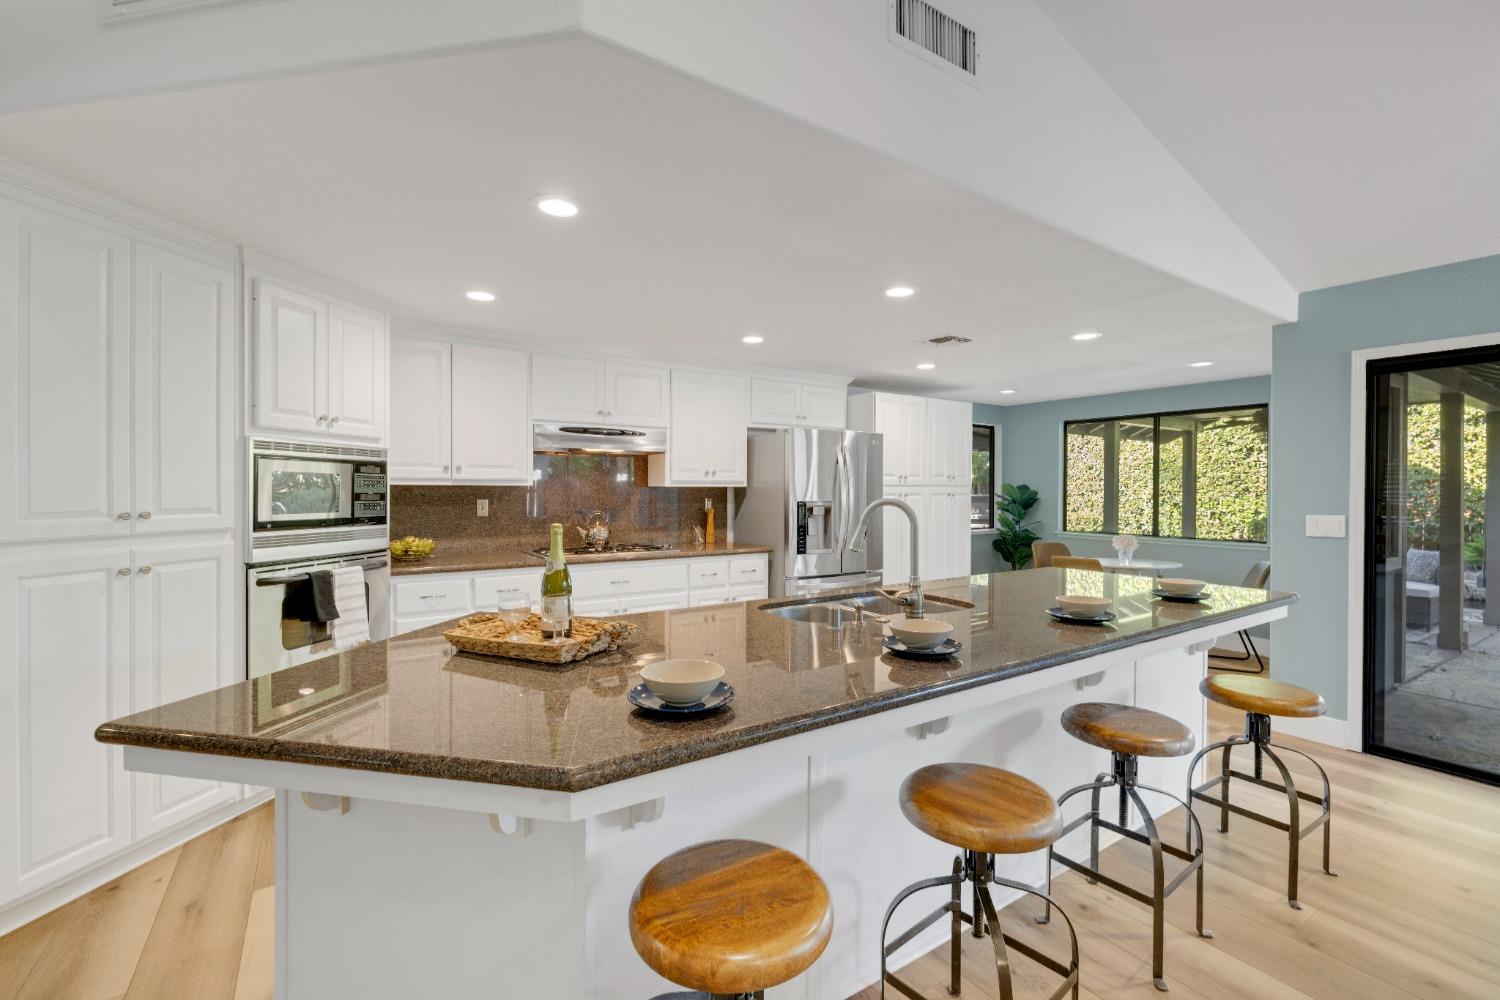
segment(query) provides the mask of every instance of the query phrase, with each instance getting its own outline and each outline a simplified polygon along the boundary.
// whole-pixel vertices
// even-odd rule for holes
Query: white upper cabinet
[[[702,371],[674,370],[671,374],[671,415],[667,456],[651,455],[648,461],[649,483],[654,486],[683,485],[742,486],[746,483],[749,381],[743,376]]]
[[[420,482],[447,482],[451,476],[451,347],[448,342],[394,337],[391,349],[391,420],[388,468],[391,481]]]
[[[386,439],[387,364],[387,321],[379,313],[354,308],[330,298],[260,277],[251,280],[253,337],[252,425],[259,429],[378,444]]]
[[[966,402],[932,399],[926,401],[925,438],[923,449],[923,481],[931,485],[946,486],[966,486],[970,477],[969,458],[972,445],[972,405]]]
[[[393,369],[389,469],[394,482],[437,484],[456,482],[524,485],[529,483],[532,460],[531,426],[528,417],[528,353],[476,344],[396,337],[391,353]]]
[[[148,244],[138,242],[134,249],[133,505],[136,532],[158,532],[231,529],[234,515],[233,476],[236,431],[234,418],[235,272],[229,265],[204,261]]]
[[[887,393],[868,393],[857,396],[851,410],[851,425],[860,430],[873,430],[883,436],[883,481],[887,487],[916,485],[924,480],[927,445],[927,400],[919,397]]]
[[[109,231],[0,198],[0,415],[0,526],[0,541],[128,534],[131,528],[130,465],[130,240]]]
[[[466,344],[452,345],[452,458],[454,482],[528,484],[532,465],[532,438],[528,415],[528,355],[519,351]]]
[[[256,364],[254,393],[255,407],[254,423],[261,428],[321,435],[328,418],[326,360],[328,310],[325,302],[259,279],[254,282],[254,330]]]
[[[751,423],[757,426],[796,426],[842,428],[846,426],[847,391],[844,386],[756,376],[751,379]]]
[[[582,422],[632,427],[662,427],[668,423],[669,370],[663,367],[631,364],[588,358],[548,355],[533,355],[531,363],[531,415],[534,420],[554,422]]]
[[[328,413],[327,430],[340,436],[378,441],[385,435],[387,391],[386,363],[388,356],[384,318],[332,304],[328,312],[328,346],[327,361]]]

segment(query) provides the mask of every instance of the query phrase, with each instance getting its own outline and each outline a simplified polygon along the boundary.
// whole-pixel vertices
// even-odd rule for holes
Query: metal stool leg
[[[1267,747],[1257,743],[1257,750],[1271,760],[1281,775],[1289,803],[1288,838],[1289,846],[1288,881],[1288,897],[1291,908],[1299,911],[1302,907],[1298,899],[1299,855],[1300,851],[1301,830],[1299,819],[1299,798],[1289,771],[1279,757]]]
[[[1325,874],[1336,877],[1338,873],[1330,868],[1331,832],[1331,784],[1326,771],[1317,760],[1305,752],[1278,744],[1271,743],[1267,745],[1276,750],[1296,754],[1309,762],[1318,772],[1323,788],[1321,803],[1323,814],[1323,862],[1322,867]]]
[[[1092,863],[1090,867],[1097,870],[1098,844],[1098,824],[1100,816],[1100,797],[1102,789],[1113,786],[1116,780],[1112,774],[1099,773],[1093,782],[1077,786],[1064,793],[1058,800],[1059,809],[1072,797],[1085,791],[1091,791],[1091,811],[1063,828],[1063,836],[1085,821],[1089,821],[1092,841],[1091,855]],[[1056,853],[1054,844],[1048,851],[1048,859],[1045,878],[1046,892],[1042,894],[1046,902],[1043,915],[1034,918],[1036,923],[1044,925],[1050,922],[1051,904],[1052,871]],[[1089,884],[1095,884],[1095,879],[1089,878]]]
[[[1141,814],[1152,855],[1153,969],[1153,978],[1156,989],[1165,992],[1169,988],[1164,978],[1164,947],[1165,869],[1162,845],[1154,820],[1134,787],[1122,790],[1122,799],[1126,791]],[[1122,826],[1127,825],[1123,821],[1124,809],[1122,805]]]

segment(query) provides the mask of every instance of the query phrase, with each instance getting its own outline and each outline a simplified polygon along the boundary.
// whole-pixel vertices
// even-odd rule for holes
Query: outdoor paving
[[[1469,632],[1469,648],[1462,651],[1437,648],[1436,631],[1408,630],[1406,658],[1408,680],[1386,695],[1382,744],[1395,749],[1500,774],[1500,626],[1482,624],[1480,610],[1466,608],[1465,617]]]

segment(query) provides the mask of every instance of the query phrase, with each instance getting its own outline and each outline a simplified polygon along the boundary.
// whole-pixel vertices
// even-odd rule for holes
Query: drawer
[[[453,612],[453,616],[472,611],[472,595],[470,578],[439,578],[400,580],[393,584],[395,613],[399,616],[429,615],[445,611]]]
[[[476,576],[473,581],[474,599],[473,608],[477,611],[494,611],[498,606],[498,595],[504,591],[518,591],[526,596],[534,610],[539,609],[542,569],[523,570],[510,573],[483,575]]]
[[[733,558],[729,562],[729,586],[739,586],[749,584],[765,584],[767,580],[767,558],[764,554]]]
[[[451,621],[462,613],[441,613],[436,615],[397,617],[393,619],[391,633],[392,637],[398,636],[434,625]]]
[[[575,597],[573,603],[573,613],[578,616],[589,617],[601,617],[621,613],[621,599],[616,597],[588,598],[579,599],[576,595],[576,580],[575,582]]]
[[[687,567],[682,560],[658,560],[581,565],[571,569],[575,599],[671,591],[683,591],[687,589]]]
[[[763,583],[732,587],[729,591],[729,600],[733,602],[763,600],[768,597],[767,586]]]
[[[726,604],[733,600],[728,590],[722,588],[717,590],[701,590],[692,592],[689,601],[689,607],[702,607]]]
[[[690,560],[688,567],[689,588],[693,589],[722,588],[728,585],[730,580],[730,563],[723,559]]]
[[[647,595],[625,596],[620,599],[621,613],[638,613],[679,609],[688,606],[688,593],[681,591]]]

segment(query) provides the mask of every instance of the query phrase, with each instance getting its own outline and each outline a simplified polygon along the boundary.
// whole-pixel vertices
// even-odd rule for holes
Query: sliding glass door
[[[1500,782],[1500,591],[1495,602],[1487,601],[1487,583],[1500,583],[1500,348],[1384,360],[1368,366],[1365,737],[1366,751],[1493,782]]]

